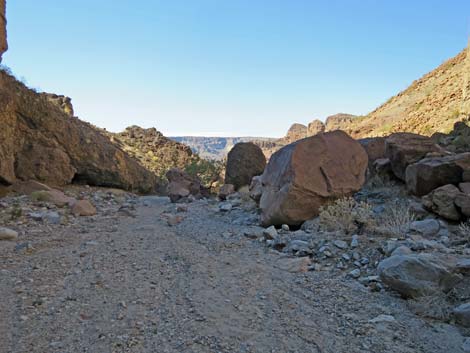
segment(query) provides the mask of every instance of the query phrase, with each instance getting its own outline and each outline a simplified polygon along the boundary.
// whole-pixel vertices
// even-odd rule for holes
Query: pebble
[[[389,323],[394,322],[396,321],[394,317],[391,315],[380,314],[375,318],[368,321],[371,323],[380,323],[387,322]]]
[[[335,240],[333,243],[337,248],[342,249],[346,249],[348,246],[346,242],[341,240]]]
[[[359,239],[358,235],[354,235],[352,236],[351,245],[350,243],[351,248],[355,248],[359,246]]]
[[[0,240],[6,240],[6,241],[10,240],[14,240],[18,238],[18,233],[15,231],[8,228],[0,227]]]
[[[274,239],[278,237],[278,233],[275,227],[274,226],[270,226],[269,228],[263,230],[263,237],[264,235],[265,239],[270,240]]]
[[[462,350],[465,352],[470,352],[470,337],[466,337],[464,340],[463,344],[462,345]]]
[[[290,229],[289,225],[285,224],[283,224],[282,227],[281,227],[283,231],[290,231]]]
[[[222,212],[229,212],[231,211],[233,207],[231,203],[227,202],[223,203],[219,205],[219,210]]]
[[[360,269],[355,269],[351,271],[348,275],[351,276],[351,277],[356,279],[360,277],[361,276],[361,272]]]

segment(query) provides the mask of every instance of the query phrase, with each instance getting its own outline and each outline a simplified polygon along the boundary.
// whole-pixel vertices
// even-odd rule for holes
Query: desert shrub
[[[360,231],[361,229],[371,227],[374,223],[372,208],[367,202],[358,202],[351,197],[336,200],[331,204],[320,207],[319,222],[320,228],[329,231],[341,231],[347,234]]]
[[[385,211],[380,215],[378,223],[376,230],[380,233],[386,235],[401,238],[409,231],[410,223],[414,221],[415,217],[410,210],[409,206],[405,204],[401,203],[397,203],[391,207],[387,207]]]
[[[465,237],[470,241],[470,220],[468,220],[459,224],[458,229],[460,234]]]

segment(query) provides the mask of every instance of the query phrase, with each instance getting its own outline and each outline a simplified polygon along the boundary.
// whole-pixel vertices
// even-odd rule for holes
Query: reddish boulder
[[[265,226],[286,224],[291,225],[299,225],[303,222],[317,215],[321,206],[330,200],[349,195],[359,190],[364,183],[368,160],[367,154],[360,144],[340,130],[332,132],[321,134],[298,141],[282,148],[272,156],[262,176],[263,191],[260,202],[262,224]]]
[[[225,200],[227,197],[235,192],[235,188],[233,184],[224,184],[224,185],[220,187],[219,193],[219,197],[221,200]]]
[[[364,148],[368,156],[370,165],[372,165],[377,159],[381,159],[385,158],[385,138],[381,137],[377,137],[375,138],[369,138],[359,139],[358,141]]]
[[[239,143],[235,145],[229,153],[227,159],[225,182],[227,184],[233,184],[236,190],[243,186],[250,184],[254,176],[262,174],[266,165],[266,159],[260,147],[250,142],[245,143]]]
[[[34,180],[28,180],[30,181],[17,182],[12,185],[12,187],[13,191],[19,194],[28,195],[32,194],[33,192],[42,191],[49,191],[53,190],[53,189],[46,185],[38,182]]]
[[[463,179],[463,172],[470,169],[470,153],[462,153],[462,154],[439,157],[425,158],[416,163],[409,165],[406,169],[405,178],[408,190],[415,195],[422,196],[441,186],[449,184],[459,184]]]
[[[439,146],[437,146],[431,138],[411,133],[395,133],[386,138],[385,145],[385,156],[390,160],[393,173],[398,178],[404,181],[405,179],[405,172],[408,165],[415,163],[426,157],[427,154],[431,152],[440,152],[441,150]]]

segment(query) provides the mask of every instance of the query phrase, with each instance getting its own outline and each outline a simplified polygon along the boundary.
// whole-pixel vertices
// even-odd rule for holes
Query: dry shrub
[[[465,237],[470,241],[470,220],[465,221],[467,222],[463,222],[459,224],[458,229],[460,234]]]
[[[329,231],[341,231],[347,234],[353,233],[363,229],[372,227],[374,223],[372,208],[367,202],[358,202],[352,198],[350,197],[336,200],[331,204],[320,207],[319,224],[322,229]]]
[[[376,230],[380,233],[388,236],[392,236],[400,238],[405,236],[405,234],[409,231],[410,223],[416,219],[412,213],[408,205],[401,203],[396,203],[396,204],[386,208],[384,212],[380,217]]]

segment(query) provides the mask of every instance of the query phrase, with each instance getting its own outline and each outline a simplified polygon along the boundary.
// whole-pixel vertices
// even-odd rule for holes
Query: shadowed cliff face
[[[6,17],[6,1],[4,0],[0,0],[0,61],[1,63],[3,53],[7,51],[8,48],[7,39],[6,22],[7,24]]]

